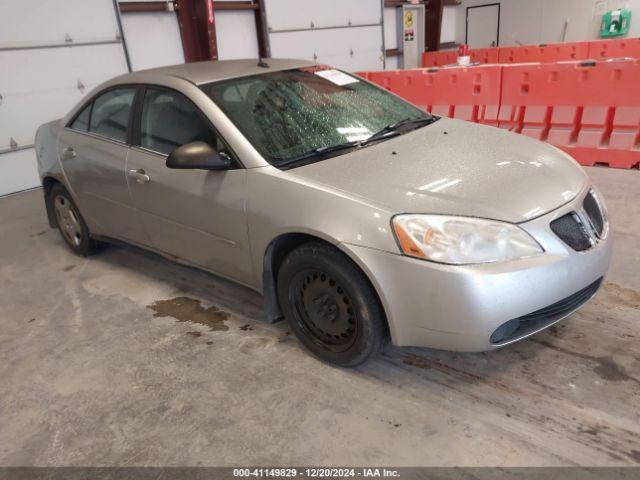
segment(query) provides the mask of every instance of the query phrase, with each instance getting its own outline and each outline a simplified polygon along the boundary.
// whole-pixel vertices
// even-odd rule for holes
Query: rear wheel
[[[362,363],[379,351],[383,342],[385,318],[376,294],[363,273],[347,258],[333,247],[320,243],[308,243],[297,248],[285,258],[278,272],[278,294],[280,305],[292,330],[307,349],[320,359],[344,367],[352,367]]]
[[[87,256],[94,252],[98,248],[98,243],[91,236],[88,228],[67,190],[60,184],[56,184],[51,190],[51,205],[53,205],[57,226],[65,242],[71,250],[80,255]]]

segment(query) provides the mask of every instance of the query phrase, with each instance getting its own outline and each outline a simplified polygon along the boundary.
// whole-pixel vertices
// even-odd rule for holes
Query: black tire
[[[99,248],[99,243],[93,239],[87,226],[79,211],[65,187],[61,184],[57,184],[52,187],[50,194],[50,201],[55,215],[57,227],[60,232],[63,239],[70,249],[78,255],[87,256],[95,252]]]
[[[355,367],[382,350],[386,322],[384,313],[377,296],[367,278],[351,260],[335,248],[319,242],[311,242],[298,247],[286,256],[278,270],[277,289],[280,306],[289,325],[296,336],[309,351],[321,360],[342,367]]]

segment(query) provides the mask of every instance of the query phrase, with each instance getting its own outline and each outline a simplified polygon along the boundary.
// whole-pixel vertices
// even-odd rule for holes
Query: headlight
[[[516,225],[497,221],[463,217],[432,215],[422,215],[404,214],[395,216],[392,221],[393,229],[402,252],[410,256],[441,263],[458,265],[496,262],[513,260],[538,254],[545,250],[528,234]]]

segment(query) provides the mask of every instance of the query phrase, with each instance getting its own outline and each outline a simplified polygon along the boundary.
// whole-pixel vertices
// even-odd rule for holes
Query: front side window
[[[217,137],[204,118],[192,102],[179,93],[169,90],[151,88],[146,91],[143,103],[141,119],[140,146],[159,153],[168,154],[180,146],[197,141],[201,141],[209,144],[217,151],[224,149],[219,143]]]
[[[135,88],[122,88],[108,91],[95,99],[89,126],[89,131],[103,136],[124,142],[127,140],[127,133],[130,113],[134,99],[135,93]]]
[[[401,122],[432,119],[430,115],[384,90],[369,84],[354,76],[324,67],[313,67],[274,72],[222,81],[203,85],[202,89],[225,113],[264,157],[275,166],[284,165],[311,152],[368,139],[385,128]]]

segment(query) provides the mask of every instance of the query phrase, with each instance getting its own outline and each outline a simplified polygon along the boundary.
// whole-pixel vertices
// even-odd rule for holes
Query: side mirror
[[[228,170],[232,165],[231,158],[224,152],[217,153],[208,143],[197,141],[179,147],[169,154],[166,161],[166,167],[173,169],[192,169],[215,170]]]

